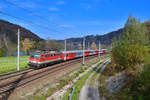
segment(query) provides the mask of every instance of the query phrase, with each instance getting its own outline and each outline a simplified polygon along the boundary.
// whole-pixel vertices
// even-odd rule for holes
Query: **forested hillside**
[[[3,48],[7,50],[11,48],[12,48],[17,45],[17,32],[18,28],[19,28],[21,32],[20,37],[21,35],[21,40],[25,40],[23,39],[28,38],[33,41],[37,41],[37,42],[42,40],[44,40],[40,38],[40,37],[33,33],[31,31],[24,28],[18,25],[14,24],[11,23],[3,20],[0,20],[0,48]]]

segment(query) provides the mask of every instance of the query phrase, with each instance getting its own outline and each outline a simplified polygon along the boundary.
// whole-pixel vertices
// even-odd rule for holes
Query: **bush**
[[[118,94],[115,96],[119,99],[126,100],[149,100],[150,96],[150,84],[149,86],[150,80],[149,81],[150,77],[150,65],[148,65],[143,69],[142,73],[136,76],[135,77],[133,81],[132,80],[132,84],[130,84],[123,90]]]

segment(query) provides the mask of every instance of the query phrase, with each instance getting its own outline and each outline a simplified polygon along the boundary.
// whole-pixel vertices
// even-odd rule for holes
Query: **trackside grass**
[[[72,97],[72,100],[78,100],[79,96],[79,94],[82,88],[86,81],[86,80],[93,71],[94,70],[91,70],[82,77],[74,84],[75,90]],[[69,98],[69,94],[71,93],[72,89],[69,89],[71,90],[67,92],[64,96],[62,100],[68,100]]]
[[[72,100],[78,100],[79,96],[79,94],[83,86],[84,86],[87,79],[93,71],[97,70],[96,69],[101,63],[98,64],[98,65],[93,68],[94,69],[89,71],[83,76],[75,83],[74,84],[73,86],[75,87],[75,90],[72,97]],[[70,89],[64,96],[62,100],[68,100],[69,98],[69,94],[70,94],[72,90]],[[95,74],[95,78],[96,76],[98,74]]]
[[[8,57],[0,57],[0,74],[8,73],[9,72],[16,71],[17,69],[17,57],[15,56],[10,56]],[[27,61],[28,63],[29,56],[20,56],[20,69],[23,69],[28,68]]]

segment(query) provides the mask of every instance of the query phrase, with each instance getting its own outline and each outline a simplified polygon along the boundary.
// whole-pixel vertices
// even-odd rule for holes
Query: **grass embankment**
[[[78,100],[79,96],[79,94],[82,88],[86,81],[86,80],[93,71],[94,70],[91,70],[87,73],[74,84],[75,90],[72,97],[72,100]],[[62,100],[68,100],[69,96],[70,92],[71,94],[71,89],[67,94],[66,93]]]
[[[99,74],[99,73],[101,69],[100,67],[96,72],[96,70],[96,68],[94,68],[95,73],[94,74],[91,78],[90,81],[89,85],[92,86],[96,85],[95,84],[95,80]]]
[[[67,73],[67,77],[66,75],[65,78],[61,78],[58,83],[60,84],[55,87],[50,85],[52,84],[49,84],[45,87],[48,87],[48,91],[47,89],[46,93],[41,93],[42,91],[42,89],[37,89],[37,90],[33,95],[28,97],[27,100],[46,100],[46,98],[50,96],[57,90],[59,90],[75,78],[81,73],[83,72],[88,68],[95,64],[99,61],[99,59],[95,59],[97,60],[93,60],[92,62],[86,64],[85,66],[81,66],[80,69],[76,70],[78,69],[71,71],[73,72]],[[70,74],[71,74],[73,75],[68,75]],[[104,56],[103,59],[105,58]],[[83,81],[82,82],[83,84]]]
[[[11,56],[7,57],[0,57],[0,74],[7,73],[13,71],[17,71],[17,57],[15,56]],[[29,57],[30,56],[21,56],[20,59],[20,69],[23,69],[28,68],[27,61],[28,63]]]
[[[72,100],[78,100],[80,92],[82,88],[85,84],[86,81],[91,74],[91,72],[92,74],[94,70],[95,72],[96,68],[103,62],[100,62],[99,64],[95,66],[92,70],[89,71],[83,76],[75,83],[74,83],[73,87],[75,87],[75,90],[72,97]],[[72,89],[70,89],[64,96],[62,100],[68,100],[69,98],[69,94],[71,93]],[[98,74],[99,70],[93,75],[92,80],[94,80],[94,77],[95,79]],[[90,85],[91,83],[91,85],[95,83],[91,82]]]
[[[134,73],[132,77],[134,77],[132,81],[123,88],[119,93],[115,94],[111,97],[112,96],[108,97],[108,100],[149,100],[150,98],[150,61],[149,63],[150,59],[150,55],[149,54],[146,58],[145,56],[145,64],[143,65],[139,65],[143,67],[137,72],[132,72]],[[117,71],[110,71],[109,67],[110,68],[112,68],[113,64],[112,63],[108,65],[111,66],[106,68],[101,76],[100,81],[100,90],[102,91],[100,91],[103,96],[107,96],[107,92],[104,87],[106,80],[111,76],[116,75],[114,74],[118,73],[118,69]],[[110,69],[113,70],[115,69]]]

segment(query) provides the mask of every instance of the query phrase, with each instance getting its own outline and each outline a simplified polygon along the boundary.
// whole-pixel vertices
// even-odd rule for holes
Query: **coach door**
[[[64,60],[67,60],[67,55],[68,54],[64,53]]]

